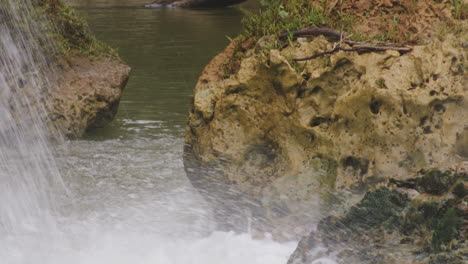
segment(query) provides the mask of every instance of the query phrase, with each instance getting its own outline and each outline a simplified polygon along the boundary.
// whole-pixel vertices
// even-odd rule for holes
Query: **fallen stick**
[[[317,36],[322,35],[331,39],[335,41],[339,41],[336,47],[329,51],[318,53],[308,57],[294,59],[294,61],[304,61],[313,59],[317,58],[321,56],[328,55],[335,53],[339,51],[352,52],[354,51],[359,53],[374,52],[379,52],[389,50],[395,50],[402,54],[412,51],[411,47],[404,46],[388,45],[373,45],[352,41],[347,39],[346,35],[342,32],[335,31],[327,28],[310,28],[291,32],[293,33],[285,33],[278,36],[280,40],[286,40],[290,36],[292,36],[294,40],[300,37]],[[350,48],[345,48],[341,47],[342,42],[352,47]]]
[[[303,29],[289,33],[285,33],[281,34],[278,36],[280,40],[287,40],[290,35],[295,39],[299,37],[312,36],[317,36],[322,35],[331,39],[335,41],[346,38],[344,34],[345,33],[335,31],[327,28],[306,28],[308,29]]]

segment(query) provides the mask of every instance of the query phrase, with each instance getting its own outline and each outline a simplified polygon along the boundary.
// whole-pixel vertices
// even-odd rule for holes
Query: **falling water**
[[[43,54],[42,47],[53,48],[49,40],[39,29],[39,24],[32,19],[34,13],[30,1],[14,0],[1,0],[0,19],[0,189],[0,234],[3,236],[14,233],[35,232],[39,233],[43,230],[49,230],[55,226],[53,219],[54,209],[53,198],[60,193],[61,178],[51,154],[50,144],[48,143],[46,121],[47,91],[53,86],[52,71],[48,64],[48,60]]]
[[[48,93],[55,85],[55,72],[46,54],[52,54],[53,45],[44,32],[29,0],[0,0],[0,223],[0,264],[64,264],[120,263],[125,264],[217,264],[221,263],[276,264],[285,263],[295,246],[295,242],[279,243],[269,238],[255,240],[248,234],[238,234],[216,231],[211,210],[185,177],[182,161],[183,138],[166,132],[168,126],[162,120],[118,119],[118,130],[124,131],[125,137],[97,141],[81,140],[69,142],[50,143],[49,137],[51,130],[47,121]],[[183,131],[183,127],[178,127],[177,131]]]

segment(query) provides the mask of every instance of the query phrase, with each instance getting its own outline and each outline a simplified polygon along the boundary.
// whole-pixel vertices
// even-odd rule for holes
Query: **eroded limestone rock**
[[[259,46],[245,53],[238,72],[226,79],[206,81],[201,78],[195,88],[193,102],[187,126],[185,163],[189,177],[197,188],[206,193],[223,192],[220,183],[256,200],[264,218],[277,224],[283,223],[298,229],[297,221],[310,224],[311,215],[302,215],[325,191],[358,191],[389,179],[403,180],[423,168],[446,168],[467,158],[468,107],[467,102],[467,50],[457,38],[448,36],[444,41],[437,40],[426,46],[415,46],[412,52],[402,55],[395,51],[362,54],[342,52],[291,66],[291,58],[299,58],[332,49],[334,45],[321,36],[312,40],[300,39],[283,50],[272,50],[267,53]]]
[[[93,60],[83,57],[75,57],[70,59],[67,63],[61,63],[64,66],[62,78],[59,82],[59,87],[51,92],[52,104],[49,114],[51,120],[54,126],[62,133],[68,137],[74,138],[82,136],[87,129],[97,126],[101,126],[105,122],[112,120],[117,111],[122,91],[126,84],[129,77],[130,68],[126,65],[116,59],[101,59]]]

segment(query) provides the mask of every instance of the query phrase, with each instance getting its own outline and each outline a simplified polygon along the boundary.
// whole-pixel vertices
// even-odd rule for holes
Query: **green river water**
[[[165,123],[165,132],[179,134],[183,129],[188,111],[191,93],[199,75],[208,62],[230,42],[226,36],[236,36],[240,30],[240,21],[242,14],[238,9],[232,8],[209,10],[155,9],[148,9],[137,6],[125,7],[91,6],[81,4],[78,10],[88,22],[92,30],[98,38],[117,48],[123,60],[132,67],[131,77],[123,95],[116,120],[109,127],[92,132],[89,136],[105,138],[125,136],[126,132],[119,129],[122,125],[122,120],[156,120]]]

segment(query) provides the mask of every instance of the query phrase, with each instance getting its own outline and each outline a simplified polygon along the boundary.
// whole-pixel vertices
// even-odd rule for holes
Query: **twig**
[[[278,36],[280,40],[285,40],[292,34],[293,39],[297,39],[298,37],[309,36],[318,36],[322,35],[329,38],[334,41],[338,41],[343,37],[345,36],[344,33],[335,31],[327,28],[307,28],[309,29],[304,29],[296,31],[289,33],[290,32],[281,34]]]
[[[378,46],[371,45],[365,44],[360,44],[356,45],[352,45],[353,49],[354,49],[357,51],[379,51],[394,50],[399,51],[404,53],[407,52],[411,51],[412,49],[411,47],[399,46],[388,45]]]
[[[329,55],[335,53],[339,51],[352,52],[354,51],[359,53],[374,52],[379,52],[389,50],[395,50],[403,54],[411,51],[413,49],[407,46],[385,45],[372,45],[353,41],[349,40],[347,36],[343,32],[339,32],[326,28],[309,28],[300,30],[290,33],[285,33],[278,36],[280,40],[284,40],[292,34],[292,37],[295,39],[299,37],[314,36],[322,35],[336,41],[335,46],[332,50],[319,53],[313,55],[308,57],[294,59],[294,61],[302,61],[314,59],[321,56],[325,55]],[[342,48],[342,42],[352,47],[350,48]]]

